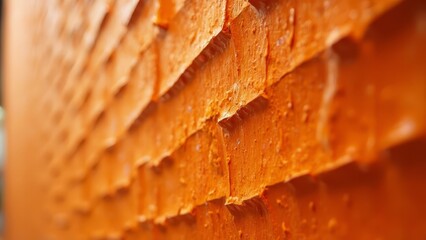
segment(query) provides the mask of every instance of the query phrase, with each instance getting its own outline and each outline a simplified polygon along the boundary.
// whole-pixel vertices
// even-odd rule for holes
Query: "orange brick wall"
[[[6,121],[8,137],[6,175],[6,238],[11,239],[310,239],[426,239],[426,233],[426,108],[426,2],[419,0],[270,0],[166,0],[26,1],[7,1],[4,50]]]

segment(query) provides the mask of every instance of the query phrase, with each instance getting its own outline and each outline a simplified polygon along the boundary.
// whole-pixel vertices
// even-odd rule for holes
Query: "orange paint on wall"
[[[426,237],[425,207],[426,135],[426,4],[420,0],[348,0],[274,1],[252,0],[179,1],[171,0],[98,1],[8,1],[6,5],[5,44],[4,53],[7,148],[5,204],[7,239],[344,239],[422,239]]]

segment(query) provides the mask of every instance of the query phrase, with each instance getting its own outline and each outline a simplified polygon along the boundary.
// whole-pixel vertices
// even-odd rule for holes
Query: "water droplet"
[[[293,8],[292,7],[289,11],[289,22],[292,26],[294,24],[295,16],[295,9]]]
[[[303,107],[303,111],[306,112],[308,112],[310,110],[310,106],[308,105],[304,105]]]
[[[335,218],[331,218],[328,222],[328,229],[331,231],[335,231],[335,230],[337,226],[337,220]]]
[[[309,105],[304,105],[303,109],[302,122],[306,123],[308,119],[309,115],[309,111],[310,109]]]
[[[280,46],[285,43],[286,37],[284,36],[280,37],[276,42],[276,46]]]
[[[187,106],[187,112],[190,112],[188,113],[192,112],[192,106]]]
[[[317,211],[316,210],[316,206],[314,202],[312,200],[309,204],[309,209],[313,212]]]
[[[286,225],[285,222],[282,222],[281,227],[284,233],[284,236],[287,237],[290,233],[289,229]]]
[[[330,6],[330,1],[327,0],[323,2],[323,5],[325,9],[328,9]]]

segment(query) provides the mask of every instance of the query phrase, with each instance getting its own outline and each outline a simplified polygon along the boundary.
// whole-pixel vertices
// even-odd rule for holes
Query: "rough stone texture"
[[[5,45],[4,49],[6,120],[8,134],[6,176],[6,238],[11,239],[346,239],[426,239],[426,193],[426,67],[426,3],[421,0],[270,0],[166,0],[32,1],[14,0],[6,3]]]

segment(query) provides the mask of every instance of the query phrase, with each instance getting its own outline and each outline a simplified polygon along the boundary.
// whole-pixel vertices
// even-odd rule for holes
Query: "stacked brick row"
[[[313,0],[309,1],[283,0],[264,1],[260,0],[102,0],[98,1],[59,1],[37,2],[32,5],[34,74],[37,84],[27,90],[34,101],[33,113],[37,127],[34,131],[35,158],[45,170],[38,178],[44,193],[41,216],[44,223],[40,233],[46,239],[370,239],[415,239],[426,234],[422,214],[426,213],[420,206],[426,196],[423,192],[426,180],[422,173],[425,169],[426,103],[426,45],[426,6],[421,0],[408,0],[402,3],[395,0]]]

